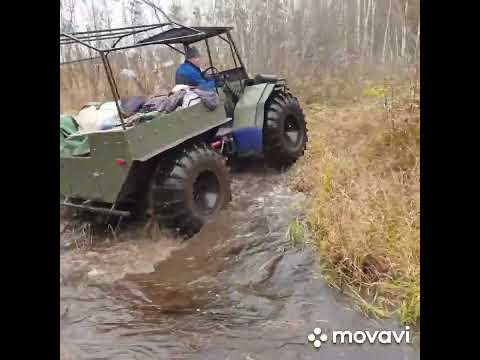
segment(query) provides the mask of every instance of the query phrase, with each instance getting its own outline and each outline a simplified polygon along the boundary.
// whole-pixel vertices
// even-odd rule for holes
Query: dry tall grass
[[[307,99],[305,106],[308,123],[310,143],[304,159],[297,164],[291,175],[291,186],[310,195],[305,211],[305,224],[312,236],[311,242],[321,258],[323,276],[330,284],[349,293],[355,297],[360,308],[369,314],[380,317],[398,315],[403,324],[419,324],[420,307],[419,184],[419,93],[418,82],[411,82],[404,85],[384,84],[367,86],[358,97],[352,97],[349,103],[339,106],[322,105]]]

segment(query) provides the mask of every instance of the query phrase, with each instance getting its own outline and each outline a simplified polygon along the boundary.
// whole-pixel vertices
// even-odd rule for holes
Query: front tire
[[[275,168],[282,168],[290,166],[300,157],[304,154],[308,138],[304,113],[297,99],[287,92],[282,91],[278,91],[272,94],[265,107],[265,118],[263,131],[264,153],[268,164]]]
[[[223,157],[202,143],[194,146],[174,155],[165,162],[161,161],[158,165],[153,177],[150,201],[154,216],[160,224],[177,228],[181,234],[188,237],[192,236],[200,230],[204,224],[214,218],[226,205],[231,199],[230,179],[227,166]]]

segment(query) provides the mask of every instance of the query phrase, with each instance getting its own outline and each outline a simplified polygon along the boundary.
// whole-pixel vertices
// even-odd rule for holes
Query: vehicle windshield
[[[224,41],[218,37],[214,37],[209,39],[208,40],[209,47],[212,60],[212,65],[221,72],[227,70],[233,69],[237,67],[234,62],[233,57],[230,51],[227,51],[229,46],[227,42]],[[208,50],[205,41],[200,42],[193,44],[200,52],[205,63],[203,70],[211,66],[208,55]]]

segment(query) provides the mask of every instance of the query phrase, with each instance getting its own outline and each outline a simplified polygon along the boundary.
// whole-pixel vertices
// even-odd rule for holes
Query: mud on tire
[[[150,194],[150,205],[153,215],[160,224],[177,228],[180,234],[187,237],[193,236],[206,222],[215,217],[222,208],[231,200],[230,179],[227,166],[224,158],[204,144],[190,146],[182,151],[172,155],[167,159],[160,161],[153,176]]]
[[[307,139],[307,132],[305,118],[303,111],[297,99],[288,92],[278,91],[272,94],[265,107],[265,119],[263,131],[264,152],[268,164],[273,167],[278,168],[283,168],[292,165],[298,158],[302,156],[305,150]]]

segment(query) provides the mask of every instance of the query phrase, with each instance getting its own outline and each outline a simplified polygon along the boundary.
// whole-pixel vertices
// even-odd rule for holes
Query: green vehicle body
[[[121,126],[115,126],[109,130],[79,132],[75,117],[60,116],[60,205],[82,210],[123,217],[135,214],[153,216],[161,222],[168,218],[172,224],[191,234],[232,199],[226,159],[262,155],[272,167],[288,166],[303,154],[307,140],[304,115],[299,103],[288,90],[285,79],[274,75],[258,74],[251,79],[230,34],[232,27],[189,27],[170,20],[164,23],[60,34],[60,46],[73,44],[80,45],[95,51],[102,62]],[[126,121],[121,98],[110,63],[109,54],[142,46],[165,45],[185,56],[188,46],[202,41],[206,46],[210,67],[203,71],[204,76],[212,76],[219,101],[215,108],[205,106],[202,102],[189,107],[181,107],[167,114],[158,112],[138,113]],[[234,64],[232,68],[221,71],[214,66],[208,40],[214,36],[228,44]],[[62,65],[95,59],[90,57],[78,60],[61,62]],[[128,38],[134,40],[134,45],[119,45]],[[108,47],[101,47],[102,41],[108,39]],[[102,104],[89,103],[85,106],[98,106]],[[140,35],[150,35],[138,41]]]
[[[117,128],[111,130],[99,131],[70,136],[70,140],[86,136],[90,150],[89,156],[74,156],[70,154],[60,157],[60,192],[65,198],[89,200],[96,202],[113,204],[121,201],[122,190],[127,183],[127,179],[135,177],[135,164],[145,162],[160,155],[164,152],[221,127],[236,129],[253,128],[262,129],[263,125],[265,103],[274,89],[276,83],[263,83],[245,87],[242,95],[236,105],[234,111],[233,118],[228,118],[224,107],[225,97],[223,91],[219,90],[220,104],[214,111],[208,109],[201,103],[163,115],[158,115],[147,122],[143,122],[127,129]]]
[[[265,103],[274,89],[275,85],[276,84],[269,83],[265,84],[259,84],[245,87],[244,91],[236,105],[234,112],[234,120],[233,127],[238,129],[243,128],[249,128],[254,127],[259,129],[263,129],[264,113],[264,109]]]

